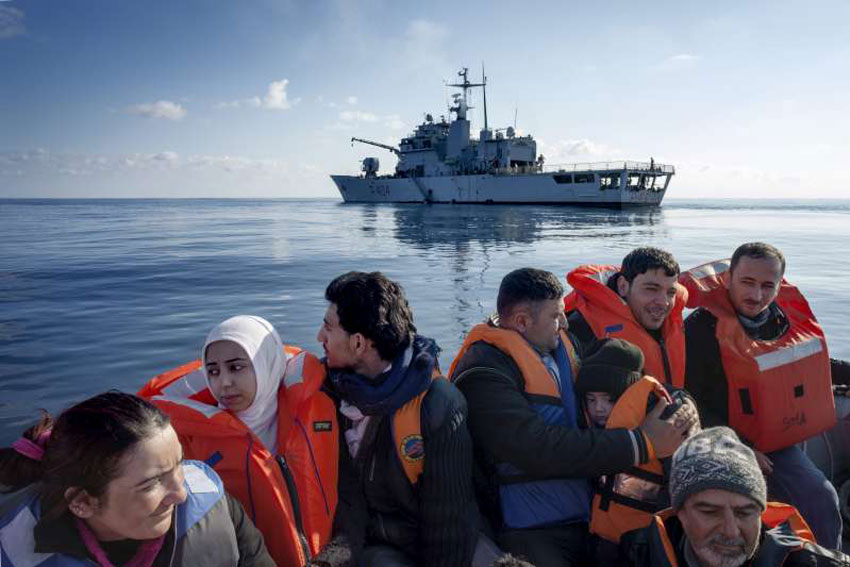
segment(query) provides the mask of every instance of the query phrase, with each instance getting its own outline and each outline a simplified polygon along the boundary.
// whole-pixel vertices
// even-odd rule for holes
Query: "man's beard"
[[[755,554],[755,545],[752,550],[746,550],[746,542],[744,538],[734,538],[728,539],[716,534],[700,546],[693,546],[694,553],[700,561],[705,567],[740,567]],[[730,555],[717,552],[712,546],[712,544],[717,544],[729,547],[737,546],[741,550],[736,553]]]

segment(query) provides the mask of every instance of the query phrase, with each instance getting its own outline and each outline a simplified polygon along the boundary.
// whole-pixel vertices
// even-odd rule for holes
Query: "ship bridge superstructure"
[[[351,140],[387,149],[396,154],[399,159],[394,174],[387,177],[417,177],[478,174],[508,168],[529,167],[538,163],[536,144],[532,136],[517,136],[513,127],[491,130],[487,122],[486,101],[486,76],[478,83],[471,82],[468,77],[468,69],[464,68],[457,74],[462,81],[446,85],[462,90],[454,95],[448,112],[456,117],[449,123],[443,115],[438,122],[428,113],[424,121],[409,135],[401,139],[397,150],[386,145],[357,138]],[[477,139],[471,137],[468,110],[475,108],[469,105],[469,91],[473,88],[482,88],[484,92],[484,107],[485,123]]]

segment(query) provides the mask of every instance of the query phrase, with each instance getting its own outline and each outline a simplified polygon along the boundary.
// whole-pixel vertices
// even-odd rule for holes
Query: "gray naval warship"
[[[447,122],[444,117],[437,122],[429,113],[411,135],[402,139],[397,147],[355,137],[350,140],[389,150],[398,157],[394,174],[379,175],[379,158],[369,157],[362,160],[362,175],[330,175],[345,202],[442,203],[570,204],[613,207],[656,206],[661,203],[675,170],[674,166],[651,162],[625,161],[544,166],[544,157],[537,154],[536,142],[531,135],[517,135],[513,127],[491,130],[487,123],[486,94],[486,76],[478,83],[469,82],[467,67],[458,72],[460,80],[447,86],[461,89],[454,96],[448,113],[456,118]],[[471,88],[483,89],[484,125],[477,139],[470,137],[468,94]]]

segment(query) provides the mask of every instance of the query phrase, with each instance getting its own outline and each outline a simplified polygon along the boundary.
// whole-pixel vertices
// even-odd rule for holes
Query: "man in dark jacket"
[[[734,252],[727,274],[728,300],[734,310],[741,328],[754,342],[778,340],[789,331],[789,318],[776,301],[785,269],[785,259],[777,248],[765,243],[749,243],[741,246]],[[763,472],[767,475],[767,485],[772,497],[796,506],[812,528],[819,543],[840,550],[842,523],[836,491],[801,449],[791,441],[786,447],[767,453],[755,449],[755,455]],[[686,347],[686,387],[696,400],[703,426],[730,425],[729,407],[730,403],[727,375],[718,337],[718,318],[709,308],[699,307],[685,321]],[[834,382],[848,382],[848,366],[832,359],[830,366]],[[805,372],[800,377],[800,390],[805,392],[803,384],[811,380],[830,380],[826,376]],[[746,442],[752,444],[751,431],[736,427],[738,435]]]
[[[575,350],[564,332],[563,287],[552,273],[525,267],[506,275],[501,284],[497,301],[498,321],[477,326],[469,333],[450,374],[468,401],[471,434],[474,440],[481,504],[498,532],[500,546],[507,551],[527,558],[537,567],[583,565],[591,497],[590,479],[604,475],[621,473],[654,457],[670,456],[697,418],[694,406],[685,406],[667,421],[658,418],[668,402],[660,402],[637,429],[579,429],[579,414],[572,383],[577,361]]]
[[[850,557],[814,544],[807,527],[791,506],[767,502],[767,487],[752,450],[742,443],[730,428],[715,427],[704,430],[688,439],[674,454],[670,482],[671,509],[657,515],[650,526],[624,534],[621,543],[622,559],[616,564],[630,567],[827,567],[850,566]]]
[[[340,423],[344,430],[344,445],[341,449],[338,510],[334,538],[328,550],[313,562],[330,566],[346,554],[339,552],[341,539],[359,565],[390,567],[467,567],[471,564],[478,534],[477,514],[472,483],[472,445],[466,426],[466,407],[462,394],[439,374],[437,363],[438,348],[434,341],[416,334],[412,313],[400,286],[380,273],[349,272],[332,281],[324,294],[329,303],[318,338],[323,347],[329,372],[329,389],[340,401]],[[399,433],[397,413],[413,408],[411,430]]]

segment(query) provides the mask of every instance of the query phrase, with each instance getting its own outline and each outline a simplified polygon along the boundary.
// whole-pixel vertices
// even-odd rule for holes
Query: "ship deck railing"
[[[556,173],[589,172],[628,171],[652,173],[675,174],[675,166],[650,162],[624,161],[605,162],[558,164],[539,166],[529,166],[502,168],[495,169],[490,172],[495,175],[523,175],[537,173]]]

